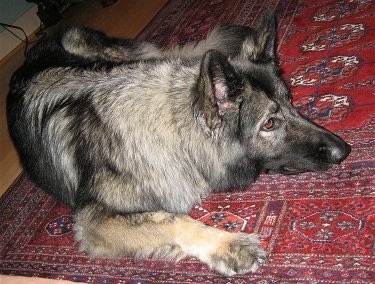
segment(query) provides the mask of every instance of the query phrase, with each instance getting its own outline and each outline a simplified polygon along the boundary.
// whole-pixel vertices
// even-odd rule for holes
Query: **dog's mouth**
[[[298,169],[286,166],[283,166],[278,169],[266,169],[265,172],[267,174],[273,174],[277,173],[287,175],[293,175],[302,173],[307,172],[310,170],[306,170]]]
[[[325,171],[335,166],[335,164],[325,163],[323,164],[315,165],[311,167],[301,167],[301,168],[288,165],[283,165],[279,167],[276,169],[266,169],[265,172],[267,174],[277,173],[287,175],[294,175],[309,172],[314,172]]]
[[[282,166],[280,169],[280,173],[287,175],[291,175],[298,174],[309,171],[305,169],[299,169],[287,166]]]

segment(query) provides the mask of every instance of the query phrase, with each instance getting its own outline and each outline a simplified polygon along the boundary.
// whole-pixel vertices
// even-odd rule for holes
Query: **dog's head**
[[[208,51],[203,57],[198,85],[200,96],[198,100],[201,115],[204,117],[205,125],[218,140],[223,139],[225,144],[230,140],[241,145],[246,152],[246,156],[257,164],[260,171],[268,171],[289,174],[294,174],[309,171],[315,171],[326,170],[344,160],[350,154],[350,147],[341,138],[317,125],[301,116],[292,106],[289,92],[279,73],[274,50],[275,28],[274,16],[267,12],[257,28],[251,31],[244,41],[238,52],[234,52],[232,56],[227,56],[215,50]]]

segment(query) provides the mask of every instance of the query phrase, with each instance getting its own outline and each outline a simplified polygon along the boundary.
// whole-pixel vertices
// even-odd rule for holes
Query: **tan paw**
[[[227,276],[231,276],[237,274],[242,274],[250,272],[255,272],[262,264],[265,260],[266,256],[266,252],[264,250],[260,245],[258,237],[254,234],[237,233],[235,239],[230,242],[225,246],[211,255],[209,263],[210,267],[220,273]]]

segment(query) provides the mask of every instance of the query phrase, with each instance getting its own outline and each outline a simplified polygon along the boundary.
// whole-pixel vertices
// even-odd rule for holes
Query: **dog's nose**
[[[330,162],[334,164],[338,164],[345,160],[350,153],[351,151],[351,147],[345,142],[341,139],[337,137],[334,137],[337,139],[333,139],[336,141],[331,141],[320,146],[319,151],[321,154],[325,154]]]
[[[331,160],[336,163],[340,163],[347,158],[348,155],[350,154],[351,150],[350,146],[346,143],[343,146],[339,147],[333,147],[330,152]]]

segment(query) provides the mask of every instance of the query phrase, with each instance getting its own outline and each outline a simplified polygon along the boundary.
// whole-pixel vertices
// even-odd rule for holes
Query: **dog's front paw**
[[[211,256],[209,266],[218,272],[227,276],[231,276],[237,274],[243,274],[249,272],[255,272],[261,265],[265,261],[266,253],[260,245],[259,239],[256,235],[252,234],[238,233],[235,239],[230,242],[222,247],[213,254]]]

